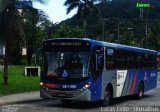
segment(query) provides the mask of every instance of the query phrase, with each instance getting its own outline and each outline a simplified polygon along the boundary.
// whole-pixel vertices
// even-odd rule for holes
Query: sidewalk
[[[2,65],[0,65],[0,71],[4,69],[4,66]]]
[[[41,100],[39,91],[33,91],[35,92],[30,92],[17,94],[9,95],[0,97],[0,104],[14,103],[23,102],[32,101]]]

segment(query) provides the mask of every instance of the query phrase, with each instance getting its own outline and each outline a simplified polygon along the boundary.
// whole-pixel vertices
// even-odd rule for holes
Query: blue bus
[[[42,61],[43,59],[42,67],[42,71],[40,83],[41,87],[40,90],[40,94],[41,98],[60,99],[63,103],[67,103],[73,101],[101,101],[103,106],[109,105],[113,98],[131,95],[136,95],[139,99],[143,97],[144,93],[145,92],[157,87],[157,69],[156,56],[157,52],[153,50],[146,49],[107,42],[90,39],[84,38],[59,38],[57,39],[52,39],[44,41],[43,48],[43,52]]]

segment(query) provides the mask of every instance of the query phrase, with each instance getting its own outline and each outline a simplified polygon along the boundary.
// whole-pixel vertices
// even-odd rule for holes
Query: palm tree
[[[5,47],[5,51],[4,64],[4,76],[3,74],[4,81],[4,85],[8,85],[8,62],[9,50],[11,46],[14,42],[14,41],[19,39],[22,37],[24,37],[24,35],[23,24],[22,24],[24,20],[21,16],[20,12],[18,11],[17,6],[19,5],[23,8],[22,6],[24,5],[25,7],[25,4],[22,4],[18,4],[21,2],[18,0],[0,0],[0,26],[1,30],[0,31],[0,37],[1,43],[2,41]],[[33,0],[31,1],[36,1],[41,3],[45,3],[44,1],[46,0]],[[16,34],[22,35],[20,36],[17,37],[20,37],[20,38],[18,38],[14,35],[18,35]]]
[[[64,4],[66,7],[67,5],[67,13],[65,14],[69,14],[73,9],[78,8],[77,12],[76,16],[77,14],[77,17],[82,19],[83,21],[83,30],[86,31],[87,19],[87,18],[90,14],[91,13],[95,13],[98,18],[100,16],[100,12],[98,8],[95,6],[94,2],[98,0],[66,0]]]
[[[24,28],[25,32],[27,32],[25,36],[26,46],[24,47],[27,47],[27,61],[28,65],[31,65],[31,62],[32,56],[37,47],[37,44],[39,44],[37,40],[38,40],[36,34],[37,34],[37,30],[38,26],[37,27],[38,22],[41,23],[47,20],[48,18],[44,12],[36,9],[30,8],[25,8],[22,12],[22,14],[25,19],[24,26],[26,27]]]

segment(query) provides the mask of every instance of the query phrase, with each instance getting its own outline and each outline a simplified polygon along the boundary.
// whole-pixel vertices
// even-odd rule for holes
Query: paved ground
[[[14,103],[14,101],[16,98],[17,100],[19,95],[11,95],[8,97],[3,97],[3,101],[2,100],[1,102],[2,98],[0,98],[0,111],[5,112],[48,112],[52,111],[53,112],[96,112],[117,112],[115,111],[122,112],[152,112],[152,111],[156,112],[160,112],[160,78],[159,76],[158,86],[159,87],[155,89],[146,93],[145,94],[144,98],[140,100],[138,100],[133,97],[129,97],[117,98],[115,99],[110,107],[101,107],[100,103],[96,102],[91,103],[83,102],[75,102],[68,105],[64,105],[58,100],[44,100],[39,98],[39,93],[37,92],[33,92],[26,95],[27,94],[23,94],[24,100],[29,98],[31,96],[30,101],[22,101],[22,99],[20,97],[21,100],[16,103]],[[6,103],[10,100],[6,100],[4,99],[8,99],[12,100],[12,103],[10,104],[2,104],[2,102],[6,101],[5,103]]]
[[[3,70],[4,66],[2,65],[0,65],[0,71]]]
[[[31,101],[29,102],[34,101],[43,100],[40,98],[39,91],[37,91],[35,92],[24,93],[18,94],[9,95],[2,97],[0,97],[0,105],[6,104],[9,103],[21,102],[25,101],[26,102]]]
[[[80,102],[75,102],[71,104],[67,105],[63,105],[59,100],[34,100],[30,102],[23,102],[8,104],[7,105],[5,104],[1,105],[0,111],[1,109],[2,111],[3,112],[7,112],[3,110],[6,109],[17,109],[17,112],[52,112],[82,112],[80,111],[87,112],[101,112],[99,111],[107,112],[111,112],[120,111],[120,109],[124,109],[123,112],[135,112],[135,109],[144,109],[148,108],[148,107],[156,112],[160,112],[160,88],[156,88],[158,89],[149,92],[145,94],[144,98],[141,100],[136,100],[135,98],[131,97],[116,98],[110,107],[101,107],[100,103],[96,102],[92,103]],[[6,111],[9,112],[11,111]],[[147,111],[150,112],[152,111]],[[144,110],[143,112],[145,112]]]

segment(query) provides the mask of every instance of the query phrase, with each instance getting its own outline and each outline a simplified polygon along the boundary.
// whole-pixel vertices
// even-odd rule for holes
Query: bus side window
[[[125,59],[126,69],[135,69],[136,68],[135,65],[135,53],[131,51],[126,51],[125,54]]]
[[[140,69],[144,68],[144,66],[142,62],[143,61],[143,57],[142,53],[136,53],[135,56],[136,69]]]
[[[145,69],[155,69],[156,68],[156,64],[155,61],[156,63],[155,59],[155,55],[153,54],[149,54],[145,53],[144,55],[143,64]]]
[[[116,67],[116,54],[115,49],[111,48],[106,48],[106,69],[115,69]]]
[[[126,58],[125,60],[126,56],[125,57],[126,53],[125,50],[118,49],[117,52],[117,57],[116,55],[117,61],[117,69],[124,70],[122,69],[126,69]]]

